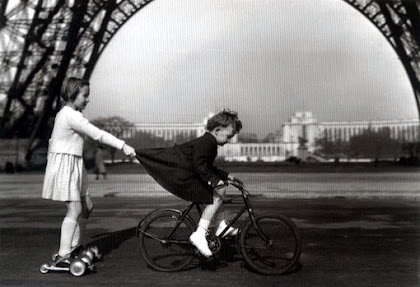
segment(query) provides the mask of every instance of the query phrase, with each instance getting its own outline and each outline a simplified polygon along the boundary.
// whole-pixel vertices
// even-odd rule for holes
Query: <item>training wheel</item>
[[[40,265],[40,269],[39,269],[42,274],[46,274],[49,270],[47,269],[51,266],[47,263],[44,263]]]
[[[99,252],[99,248],[95,245],[93,246],[92,246],[88,249],[91,250],[96,258],[101,259],[102,255]]]
[[[92,259],[86,255],[84,255],[80,257],[80,261],[81,259],[88,267],[92,265]]]
[[[83,261],[79,259],[75,259],[75,260],[71,262],[70,266],[70,270],[71,274],[78,277],[79,276],[83,275],[86,269],[86,265]]]
[[[95,254],[89,249],[85,249],[87,250],[82,251],[80,255],[80,256],[84,257],[83,256],[88,258],[92,261],[95,257]]]

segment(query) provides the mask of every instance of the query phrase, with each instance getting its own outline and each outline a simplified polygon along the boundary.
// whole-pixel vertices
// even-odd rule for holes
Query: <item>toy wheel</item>
[[[99,248],[95,245],[90,247],[89,246],[89,250],[91,250],[96,258],[99,259],[101,259],[102,255],[99,252]]]
[[[84,256],[81,256],[80,260],[82,260],[87,266],[91,266],[92,264],[92,259],[86,255],[82,255]]]
[[[89,249],[82,251],[80,255],[80,256],[89,258],[91,261],[95,258],[95,254]]]
[[[78,277],[83,275],[86,269],[86,265],[83,261],[79,259],[75,259],[70,265],[70,270],[71,274]]]
[[[57,259],[59,255],[57,254],[59,253],[54,253],[51,255],[51,259],[55,262]]]
[[[40,269],[39,269],[42,274],[45,274],[49,271],[48,268],[49,267],[51,266],[47,263],[44,263],[40,265]]]

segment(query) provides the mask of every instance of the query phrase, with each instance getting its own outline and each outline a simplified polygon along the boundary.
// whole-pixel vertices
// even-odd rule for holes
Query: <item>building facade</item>
[[[384,130],[389,133],[390,137],[401,142],[416,142],[420,141],[420,124],[418,119],[397,120],[377,121],[355,121],[333,122],[319,122],[313,117],[312,112],[296,112],[289,121],[282,125],[282,129],[283,133],[282,142],[291,144],[295,149],[288,151],[294,155],[298,155],[299,139],[304,140],[306,144],[309,153],[313,153],[316,148],[316,140],[320,138],[325,138],[330,141],[335,142],[337,141],[348,142],[352,136],[360,135],[370,130],[377,132]]]
[[[312,155],[316,149],[316,140],[320,138],[326,138],[330,141],[349,141],[352,136],[361,134],[370,129],[376,132],[386,129],[391,138],[401,141],[412,142],[416,142],[420,141],[420,127],[418,119],[408,120],[372,121],[336,122],[318,122],[311,112],[296,112],[289,120],[281,125],[281,129],[273,133],[273,140],[268,143],[239,143],[237,134],[229,144],[219,148],[218,156],[228,161],[283,161],[292,156],[301,158]],[[187,124],[134,124],[124,132],[123,137],[128,138],[134,136],[136,132],[144,132],[168,140],[174,140],[179,136],[186,138],[197,138],[205,133],[206,118],[203,123]]]
[[[179,136],[183,136],[185,138],[195,138],[200,136],[205,133],[204,124],[178,124],[175,123],[171,124],[134,124],[124,131],[123,136],[125,138],[130,138],[134,136],[137,132],[141,132],[149,134],[153,136],[159,137],[169,141],[174,140]]]

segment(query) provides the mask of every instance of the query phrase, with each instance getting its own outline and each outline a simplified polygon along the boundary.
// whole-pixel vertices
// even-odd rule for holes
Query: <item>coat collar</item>
[[[204,135],[206,137],[210,138],[214,144],[218,145],[217,144],[216,138],[210,133],[211,132],[206,131]]]

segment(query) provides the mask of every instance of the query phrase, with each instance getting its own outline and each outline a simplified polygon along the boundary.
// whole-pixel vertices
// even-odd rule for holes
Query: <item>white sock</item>
[[[79,217],[76,228],[74,233],[72,242],[71,247],[73,248],[83,244],[86,227],[87,221],[88,220],[82,217]]]
[[[69,253],[70,253],[71,249],[71,244],[73,237],[77,224],[77,222],[71,218],[67,217],[65,217],[62,224],[61,229],[61,233],[60,246],[59,253],[58,251],[59,256],[64,256]]]
[[[205,236],[209,226],[210,226],[210,221],[205,219],[200,219],[198,227],[196,231],[197,232],[200,234]]]

